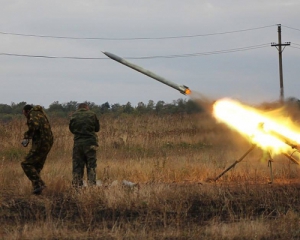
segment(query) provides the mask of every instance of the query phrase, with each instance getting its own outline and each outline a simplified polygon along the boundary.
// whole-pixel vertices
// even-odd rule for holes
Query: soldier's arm
[[[69,123],[69,128],[70,132],[74,134],[73,123],[74,121],[72,117]]]
[[[32,139],[33,136],[36,129],[38,128],[39,124],[37,120],[37,119],[34,118],[32,114],[30,114],[30,116],[27,122],[28,128],[28,132],[27,130],[24,134],[24,139]]]
[[[99,132],[100,128],[100,125],[99,120],[95,114],[95,132]]]

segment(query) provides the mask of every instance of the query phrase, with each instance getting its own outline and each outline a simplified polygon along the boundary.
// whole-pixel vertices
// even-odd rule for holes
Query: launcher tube
[[[103,52],[105,55],[114,60],[122,64],[135,70],[156,80],[173,88],[177,90],[181,93],[185,95],[188,94],[190,94],[191,91],[187,86],[183,85],[179,85],[160,76],[150,71],[145,69],[126,60],[114,54],[107,52]]]

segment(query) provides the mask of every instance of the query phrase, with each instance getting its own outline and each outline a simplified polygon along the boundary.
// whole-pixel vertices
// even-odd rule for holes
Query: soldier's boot
[[[78,188],[76,189],[83,187],[84,183],[83,185],[83,181],[81,177],[82,176],[80,176],[77,174],[73,174],[72,186],[75,188]]]
[[[46,188],[45,183],[41,180],[39,181],[34,181],[32,182],[33,186],[33,191],[32,193],[36,195],[40,195],[45,188]]]
[[[95,186],[96,184],[96,169],[94,168],[88,168],[87,170],[88,186]]]

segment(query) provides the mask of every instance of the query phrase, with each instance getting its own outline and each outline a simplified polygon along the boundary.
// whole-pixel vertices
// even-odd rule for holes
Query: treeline
[[[123,105],[117,103],[112,105],[107,102],[99,105],[93,102],[86,102],[91,110],[95,112],[98,115],[109,114],[114,116],[118,116],[124,114],[133,114],[137,115],[148,114],[155,114],[159,115],[170,114],[176,114],[183,113],[187,114],[203,112],[205,110],[200,105],[190,99],[187,100],[179,99],[174,101],[171,103],[166,103],[163,101],[158,101],[156,104],[153,100],[149,100],[147,104],[140,102],[135,107],[129,102]],[[49,117],[57,117],[68,118],[77,108],[79,102],[73,101],[62,103],[55,101],[46,108],[44,108]],[[24,105],[32,103],[20,102],[21,103],[0,104],[0,121],[3,122],[9,121],[14,118],[22,117],[22,110]],[[300,100],[292,97],[286,99],[285,102],[286,109],[292,118],[300,118]],[[256,107],[262,110],[268,110],[277,109],[281,106],[280,102],[272,102],[266,103],[266,102]]]
[[[98,115],[107,114],[111,114],[117,116],[123,114],[134,114],[138,115],[143,114],[169,114],[184,113],[189,114],[193,113],[202,112],[203,110],[200,106],[193,101],[189,99],[189,100],[178,99],[173,101],[172,103],[166,103],[163,101],[158,101],[156,104],[153,100],[149,100],[147,104],[140,102],[135,107],[129,102],[126,104],[122,105],[118,103],[112,105],[107,102],[99,105],[93,102],[85,102],[90,106],[88,107]],[[56,101],[50,104],[48,108],[44,108],[46,112],[49,116],[62,117],[69,117],[71,113],[75,111],[79,103],[75,101],[71,101],[66,103],[60,103]],[[0,104],[0,121],[8,121],[14,118],[22,115],[22,110],[25,105],[31,103],[21,102],[19,103],[12,103],[11,105],[5,104]]]

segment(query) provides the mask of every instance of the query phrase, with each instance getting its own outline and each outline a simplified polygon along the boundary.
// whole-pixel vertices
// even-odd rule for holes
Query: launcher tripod
[[[215,178],[211,179],[206,180],[208,181],[216,181],[221,177],[227,172],[234,167],[239,163],[252,151],[256,148],[256,144],[252,144],[252,145],[249,150],[244,153],[241,157],[232,164],[225,170],[219,175]],[[299,153],[299,149],[294,145],[289,145],[293,148],[297,148],[296,149],[292,154],[285,153],[281,153],[294,163],[298,165],[300,165],[300,162],[296,159],[293,156],[294,153],[298,151]],[[270,158],[268,161],[268,167],[270,167],[270,169],[271,181],[268,183],[273,183],[273,175],[272,164],[273,160],[271,156],[270,152],[268,153]],[[288,144],[287,141],[286,143]]]

